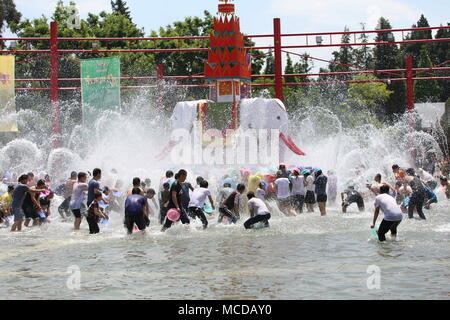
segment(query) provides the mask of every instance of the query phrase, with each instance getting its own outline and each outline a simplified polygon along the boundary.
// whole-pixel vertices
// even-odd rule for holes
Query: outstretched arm
[[[147,202],[143,205],[143,206],[142,208],[144,212],[144,213],[147,217],[149,214],[149,208]]]
[[[104,215],[102,211],[98,208],[94,208],[94,211],[96,215],[102,218],[107,219],[108,219],[106,215]]]
[[[46,189],[34,189],[30,188],[29,191],[31,194],[36,193],[46,192],[48,190]]]
[[[208,196],[208,197],[211,204],[212,209],[215,210],[215,208],[213,200],[211,195]]]
[[[371,228],[373,229],[375,227],[376,221],[377,221],[380,209],[381,208],[377,207],[374,212],[373,222],[372,223]]]
[[[156,210],[159,210],[159,207],[155,198],[154,196],[152,199],[153,203],[155,206]]]
[[[32,190],[31,188],[29,192],[31,196],[31,199],[34,205],[40,210],[42,210],[42,206],[41,208],[39,201],[37,201],[35,197],[34,198]],[[36,193],[35,191],[34,193]]]
[[[180,210],[179,204],[177,198],[177,192],[175,191],[173,191],[171,197],[172,195],[172,200],[176,207],[176,209]]]

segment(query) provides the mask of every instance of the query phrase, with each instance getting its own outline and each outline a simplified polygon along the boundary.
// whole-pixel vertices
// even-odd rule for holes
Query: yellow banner
[[[16,110],[15,103],[15,60],[14,56],[10,55],[1,55],[0,58],[0,132],[18,132],[17,122],[10,117],[14,114]]]

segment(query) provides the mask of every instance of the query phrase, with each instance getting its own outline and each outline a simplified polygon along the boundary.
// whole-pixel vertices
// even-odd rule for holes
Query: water
[[[0,251],[0,299],[7,299],[450,299],[450,207],[439,193],[440,203],[427,212],[428,221],[404,220],[399,227],[399,241],[380,244],[376,241],[369,241],[374,201],[366,202],[367,212],[361,213],[353,206],[345,216],[337,206],[329,208],[327,217],[320,217],[319,212],[288,218],[274,211],[270,229],[245,231],[242,220],[236,225],[228,226],[218,225],[215,218],[210,219],[209,229],[203,231],[199,220],[187,231],[183,225],[176,225],[163,234],[154,217],[146,236],[126,236],[120,213],[112,213],[110,227],[100,226],[101,234],[88,235],[87,223],[83,222],[81,231],[73,232],[73,223],[60,221],[56,208],[62,200],[58,196],[54,201],[50,225],[25,230],[20,233],[11,233],[5,228],[0,228],[0,240],[3,245]],[[32,121],[39,115],[34,111],[19,111],[17,117],[21,130],[21,137],[0,148],[0,171],[11,170],[18,174],[32,170],[49,173],[55,183],[68,177],[70,171],[90,171],[97,166],[103,170],[102,184],[112,187],[120,180],[127,189],[133,177],[152,178],[154,188],[166,169],[180,169],[168,161],[158,161],[154,158],[168,142],[170,124],[160,110],[154,108],[143,115],[142,108],[146,100],[138,97],[126,105],[126,111],[106,111],[95,121],[82,125],[71,120],[69,105],[62,111],[64,148],[51,150],[50,115],[42,121]],[[293,125],[293,139],[307,154],[306,158],[288,157],[286,162],[335,170],[338,181],[338,195],[349,183],[361,187],[377,173],[382,173],[383,180],[392,181],[391,165],[396,163],[405,168],[415,165],[409,156],[412,148],[416,149],[418,158],[424,158],[429,150],[439,151],[435,138],[423,132],[410,131],[406,117],[394,125],[378,128],[371,124],[350,128],[343,125],[338,117],[325,108],[314,106],[314,112],[305,108],[306,117],[300,115]],[[188,179],[192,184],[198,174],[210,181],[210,189],[214,190],[227,168],[194,167],[188,168]],[[380,267],[380,289],[370,290],[367,285],[371,265]],[[80,290],[68,289],[67,282],[79,268],[81,276]]]
[[[344,216],[336,208],[330,209],[327,217],[320,217],[319,213],[306,213],[298,217],[288,218],[275,213],[269,229],[245,231],[242,225],[243,221],[234,226],[217,225],[215,219],[210,219],[210,226],[206,231],[202,231],[200,221],[194,222],[188,231],[183,225],[176,225],[163,234],[153,217],[147,235],[126,236],[119,213],[111,213],[111,227],[102,228],[99,235],[89,235],[84,221],[80,232],[73,232],[71,222],[61,222],[58,216],[46,227],[29,229],[19,234],[11,234],[5,229],[0,229],[0,241],[4,244],[0,254],[0,298],[6,299],[289,299],[450,299],[450,212],[448,204],[444,202],[427,212],[428,221],[404,220],[399,227],[399,239],[382,244],[369,239],[372,213],[360,213],[352,206]],[[369,290],[367,286],[368,268],[373,264],[381,269],[380,290]],[[66,284],[71,274],[67,269],[77,265],[81,273],[80,290],[69,290]]]

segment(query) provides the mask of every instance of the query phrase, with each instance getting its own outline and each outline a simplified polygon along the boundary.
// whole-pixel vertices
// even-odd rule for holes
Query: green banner
[[[95,115],[102,111],[114,109],[120,107],[121,100],[120,97],[120,57],[107,58],[82,60],[81,66],[82,90],[83,117],[85,120],[95,118]]]

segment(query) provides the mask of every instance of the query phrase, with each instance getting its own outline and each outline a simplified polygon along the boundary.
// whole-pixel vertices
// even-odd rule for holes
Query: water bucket
[[[179,220],[180,216],[180,212],[176,209],[169,209],[167,213],[167,217],[170,221],[175,222]]]
[[[203,208],[204,211],[209,214],[213,213],[214,211],[209,203],[205,203],[204,207]]]

